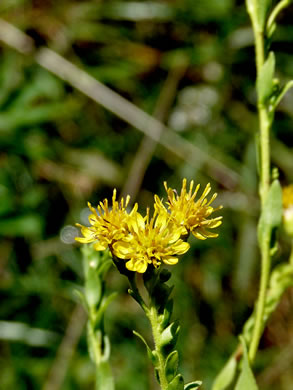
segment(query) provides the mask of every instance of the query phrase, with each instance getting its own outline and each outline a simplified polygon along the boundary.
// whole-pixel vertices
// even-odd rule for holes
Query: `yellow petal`
[[[108,245],[106,242],[98,242],[94,244],[93,243],[93,248],[97,251],[102,251],[107,249]]]
[[[96,232],[87,227],[80,225],[77,226],[81,227],[81,232],[84,237],[75,237],[76,241],[83,243],[89,243],[94,241],[97,239],[96,236]]]
[[[123,241],[118,241],[113,244],[113,252],[115,256],[122,259],[128,259],[133,251],[133,250],[130,243]]]
[[[162,259],[164,263],[170,265],[174,265],[178,263],[178,259],[179,258],[170,256],[166,256]]]
[[[131,271],[139,272],[140,273],[144,273],[146,270],[148,265],[147,261],[143,260],[144,259],[139,260],[135,259],[130,259],[126,264],[126,268]]]
[[[188,243],[181,240],[180,239],[177,243],[172,245],[172,249],[176,252],[175,253],[179,255],[182,254],[186,253],[189,250],[190,246]]]
[[[201,234],[196,230],[191,232],[193,233],[191,234],[193,234],[195,238],[202,240],[204,240],[207,238]]]

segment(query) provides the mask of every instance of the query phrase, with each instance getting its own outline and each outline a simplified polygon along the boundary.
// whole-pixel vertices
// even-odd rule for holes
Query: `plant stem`
[[[168,386],[168,381],[166,377],[165,370],[165,360],[159,344],[160,334],[160,322],[159,324],[157,309],[153,306],[152,305],[146,314],[151,324],[154,342],[155,344],[155,349],[158,359],[158,368],[157,368],[160,381],[160,385],[162,390],[166,390]]]
[[[270,230],[268,232],[260,245],[261,257],[261,266],[260,287],[256,310],[256,316],[255,325],[253,330],[252,339],[249,350],[249,358],[252,364],[255,358],[262,332],[262,325],[264,310],[267,288],[269,279],[271,258],[270,257]],[[271,124],[267,108],[258,97],[258,111],[260,131],[260,185],[259,189],[262,209],[263,209],[269,189],[270,183],[270,130]],[[256,15],[251,18],[254,32],[255,42],[256,65],[257,77],[259,77],[261,71],[265,60],[264,39],[263,27],[261,30],[256,20]],[[255,9],[257,9],[258,0],[255,0]]]

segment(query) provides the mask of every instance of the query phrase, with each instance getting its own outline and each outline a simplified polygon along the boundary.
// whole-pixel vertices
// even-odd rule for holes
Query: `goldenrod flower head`
[[[292,236],[293,238],[293,184],[283,188],[283,217],[284,227],[288,235]]]
[[[169,223],[169,217],[160,215],[156,211],[151,219],[149,217],[149,210],[147,210],[147,215],[143,218],[140,213],[135,213],[134,217],[129,220],[129,235],[118,241],[113,244],[113,253],[117,258],[128,260],[126,263],[127,270],[144,273],[150,263],[157,268],[162,262],[169,265],[175,265],[178,261],[178,255],[184,254],[190,248],[189,244],[180,239],[180,231],[173,225]]]
[[[218,227],[222,222],[222,217],[209,218],[212,213],[222,208],[222,206],[214,208],[210,205],[215,199],[217,195],[216,192],[209,201],[206,198],[211,190],[210,184],[207,185],[198,200],[194,200],[201,185],[199,183],[193,192],[194,181],[190,181],[189,191],[187,191],[187,181],[184,177],[180,195],[178,195],[176,191],[168,187],[166,181],[164,184],[168,197],[168,202],[167,202],[169,213],[161,200],[155,194],[155,208],[160,214],[167,213],[170,217],[172,222],[177,226],[180,231],[182,236],[187,235],[191,232],[196,238],[203,240],[212,237],[218,237],[218,233],[209,232],[206,228],[211,229]]]
[[[98,251],[107,249],[107,247],[112,245],[116,241],[122,239],[128,232],[127,224],[129,219],[136,213],[137,207],[137,203],[133,208],[129,215],[126,209],[129,203],[130,198],[128,195],[124,203],[123,197],[119,203],[116,199],[116,190],[114,188],[112,200],[112,208],[109,209],[107,198],[97,206],[97,210],[88,203],[88,206],[92,213],[89,217],[90,227],[88,227],[78,224],[77,226],[81,227],[81,232],[84,237],[77,237],[76,240],[82,243],[89,243],[94,242],[94,249]]]

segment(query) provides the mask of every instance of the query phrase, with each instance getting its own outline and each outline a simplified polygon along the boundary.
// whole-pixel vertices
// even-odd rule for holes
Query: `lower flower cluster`
[[[116,199],[117,193],[114,188],[111,209],[109,207],[107,198],[94,209],[89,202],[88,206],[92,213],[89,217],[90,227],[77,224],[81,229],[82,237],[77,237],[76,241],[83,243],[93,243],[94,249],[98,251],[109,248],[113,256],[125,262],[126,269],[144,274],[150,264],[156,268],[163,263],[170,265],[176,264],[179,256],[187,252],[190,246],[186,241],[187,237],[191,233],[197,238],[202,240],[211,237],[215,237],[219,235],[208,230],[218,227],[222,222],[222,217],[209,218],[213,212],[221,208],[221,206],[215,209],[211,205],[218,194],[213,195],[209,201],[206,198],[211,189],[209,183],[198,200],[195,199],[199,189],[199,184],[193,192],[194,181],[190,182],[189,190],[187,192],[187,180],[183,179],[182,187],[180,195],[164,183],[169,200],[165,203],[155,194],[154,213],[151,218],[149,209],[144,217],[139,213],[137,203],[130,211],[126,210],[131,197],[122,198],[119,203]]]

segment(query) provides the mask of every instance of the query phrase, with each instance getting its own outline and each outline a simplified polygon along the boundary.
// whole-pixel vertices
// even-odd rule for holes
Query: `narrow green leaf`
[[[225,365],[216,378],[213,385],[212,390],[225,390],[232,382],[235,377],[237,366],[237,362],[234,356],[232,356]]]
[[[293,87],[293,80],[289,80],[281,89],[280,88],[278,94],[275,99],[272,103],[273,107],[274,110],[278,105],[287,92]]]
[[[109,336],[105,335],[103,337],[103,343],[102,360],[104,361],[108,361],[110,359],[111,347]]]
[[[96,374],[96,389],[107,390],[113,390],[115,389],[114,380],[112,374],[111,368],[109,362],[106,360],[100,362],[97,367]]]
[[[264,31],[264,27],[265,25],[268,12],[271,5],[271,0],[260,0],[256,1],[252,0],[246,0],[246,4],[247,10],[255,27],[259,31]]]
[[[161,333],[160,338],[160,346],[166,348],[166,347],[170,347],[172,349],[175,345],[176,344],[180,328],[179,323],[180,322],[176,321],[172,323]]]
[[[164,306],[163,314],[160,315],[159,318],[160,323],[162,328],[164,329],[168,324],[170,320],[172,314],[173,308],[173,300],[171,299],[169,300],[168,300],[165,307]]]
[[[246,346],[244,339],[241,336],[241,340],[243,348],[243,363],[241,372],[236,385],[235,390],[258,390],[258,386],[257,385],[252,371],[249,364],[248,356]]]
[[[117,292],[114,292],[112,293],[106,297],[103,297],[101,302],[97,309],[96,310],[96,315],[94,327],[95,329],[100,327],[103,317],[104,314],[107,308],[111,302],[115,299],[118,294]]]
[[[274,83],[273,78],[274,80],[275,66],[275,57],[273,52],[270,52],[268,57],[261,69],[257,81],[257,91],[259,100],[261,103],[265,103],[269,97],[270,97],[273,92],[274,88]]]
[[[155,368],[158,366],[158,359],[156,351],[152,351],[148,345],[146,341],[143,336],[139,333],[135,331],[133,331],[133,334],[137,336],[144,344],[146,347],[148,356]]]
[[[271,0],[258,0],[257,5],[258,5],[258,9],[257,9],[259,25],[262,29],[263,30],[265,25],[269,9],[271,6]]]
[[[178,359],[179,359],[178,355],[178,351],[174,350],[176,351],[171,352],[168,356],[165,363],[165,373],[168,381],[170,383],[177,373],[178,365]]]
[[[259,222],[258,229],[258,237],[260,246],[265,238],[269,236],[270,232],[281,224],[282,218],[282,190],[279,182],[276,178],[271,185],[265,202]]]
[[[184,386],[184,390],[190,390],[197,389],[202,385],[202,381],[194,381],[196,382],[191,382],[187,384]]]
[[[178,374],[169,384],[167,388],[167,390],[184,390],[184,382],[183,378],[181,374]]]

